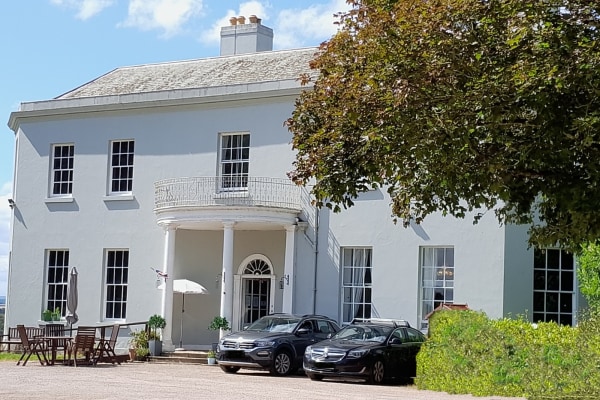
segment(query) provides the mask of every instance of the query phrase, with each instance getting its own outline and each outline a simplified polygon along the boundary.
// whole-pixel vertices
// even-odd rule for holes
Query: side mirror
[[[391,338],[389,342],[390,345],[396,344],[397,345],[402,344],[402,340],[400,338],[394,337],[395,338]]]
[[[310,333],[310,330],[307,328],[301,328],[297,330],[296,334],[299,335],[306,335]]]

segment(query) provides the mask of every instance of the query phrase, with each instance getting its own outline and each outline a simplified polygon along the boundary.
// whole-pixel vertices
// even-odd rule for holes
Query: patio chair
[[[68,362],[70,363],[72,358],[75,368],[78,364],[78,354],[83,354],[84,358],[79,360],[80,363],[83,359],[87,364],[94,364],[94,355],[95,335],[77,333],[74,339],[70,343],[68,347]]]
[[[26,355],[23,364],[24,367],[32,354],[35,354],[40,362],[41,365],[48,364],[48,360],[45,353],[46,353],[47,348],[45,340],[35,337],[29,337],[26,329],[24,325],[17,325],[17,330],[21,340],[21,344],[23,349],[23,353],[17,363],[18,366]],[[41,362],[43,358],[44,362]]]
[[[62,350],[63,354],[63,359],[66,359],[66,356],[68,344],[68,340],[65,335],[65,326],[62,324],[46,324],[44,328],[44,336],[51,337],[56,337],[65,336],[65,339],[53,339],[51,347],[49,342],[48,345],[53,353],[53,359],[55,359],[55,355],[57,350]]]
[[[113,365],[116,361],[120,366],[120,361],[115,352],[115,348],[120,328],[120,324],[114,324],[112,327],[110,339],[107,340],[102,337],[96,349],[96,356],[93,363],[96,363],[104,359],[108,359]]]

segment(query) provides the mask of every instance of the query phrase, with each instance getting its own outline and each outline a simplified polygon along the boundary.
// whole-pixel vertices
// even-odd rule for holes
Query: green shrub
[[[577,329],[552,323],[532,324],[523,318],[495,320],[490,320],[482,313],[471,311],[441,311],[433,315],[430,321],[430,336],[418,355],[417,377],[415,382],[420,389],[443,391],[451,393],[468,393],[478,396],[514,396],[532,399],[584,398],[600,392],[600,315],[592,313]]]

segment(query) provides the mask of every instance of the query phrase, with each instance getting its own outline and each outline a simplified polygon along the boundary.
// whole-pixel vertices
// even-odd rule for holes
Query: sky
[[[0,170],[0,296],[6,295],[11,213],[7,200],[12,197],[12,183],[14,171],[14,133],[6,126],[11,112],[18,111],[21,102],[51,99],[92,80],[118,67],[219,56],[219,27],[229,25],[229,17],[255,15],[262,19],[262,24],[274,30],[274,50],[315,46],[330,38],[336,31],[334,14],[349,8],[345,0],[261,0],[243,1],[221,0],[11,0],[2,2],[0,17],[0,120]]]

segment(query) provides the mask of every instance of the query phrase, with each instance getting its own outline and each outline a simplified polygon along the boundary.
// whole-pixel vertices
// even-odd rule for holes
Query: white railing
[[[171,208],[190,207],[233,206],[262,207],[280,208],[301,211],[301,198],[302,188],[296,185],[287,179],[256,177],[248,177],[244,187],[231,187],[231,181],[227,182],[221,177],[187,177],[167,179],[155,182],[155,211]]]

